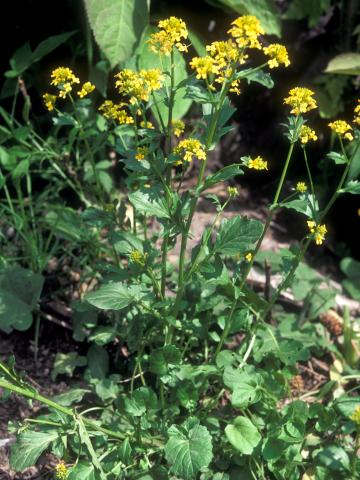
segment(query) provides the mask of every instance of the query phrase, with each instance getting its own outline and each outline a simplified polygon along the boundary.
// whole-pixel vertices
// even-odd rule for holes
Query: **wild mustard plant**
[[[227,123],[234,111],[228,95],[241,92],[251,80],[272,88],[271,75],[264,70],[290,66],[289,56],[285,46],[276,43],[263,48],[261,37],[265,32],[256,16],[245,15],[232,22],[227,40],[214,42],[206,47],[206,55],[193,57],[189,63],[191,76],[177,84],[175,56],[191,50],[185,21],[174,17],[159,22],[157,31],[145,40],[146,47],[170,68],[125,68],[115,75],[116,98],[105,100],[97,109],[105,121],[106,146],[115,151],[126,172],[126,202],[132,218],[123,215],[118,191],[104,191],[99,174],[99,160],[78,112],[84,99],[95,90],[90,82],[83,83],[67,66],[53,70],[51,84],[58,92],[44,94],[45,107],[59,116],[64,101],[71,107],[94,179],[91,206],[85,212],[89,228],[105,230],[95,271],[101,285],[73,307],[89,330],[91,345],[86,359],[72,356],[89,366],[85,376],[100,405],[88,410],[81,401],[86,392],[73,391],[64,399],[47,399],[34,390],[9,367],[1,363],[0,386],[47,405],[51,412],[19,435],[12,453],[12,465],[17,471],[28,467],[48,446],[60,458],[66,453],[73,466],[68,469],[62,462],[56,466],[56,478],[111,479],[119,478],[186,479],[275,479],[324,478],[331,472],[327,458],[339,454],[342,437],[346,436],[342,466],[336,472],[337,478],[356,478],[360,462],[348,460],[356,448],[353,425],[339,431],[334,412],[358,425],[358,414],[349,415],[335,394],[327,405],[320,402],[333,388],[332,383],[309,407],[304,398],[291,399],[291,378],[298,376],[297,363],[309,359],[311,348],[328,348],[315,328],[305,331],[290,315],[278,331],[268,321],[282,292],[292,286],[301,262],[312,243],[320,247],[327,239],[326,215],[340,194],[359,190],[358,182],[347,177],[359,144],[359,132],[340,119],[329,125],[339,141],[343,171],[333,195],[320,207],[306,151],[308,142],[317,140],[317,134],[308,125],[308,114],[317,108],[314,92],[304,87],[293,87],[283,102],[290,110],[285,134],[290,145],[265,223],[239,215],[222,219],[226,207],[238,194],[237,188],[229,185],[226,199],[208,195],[218,212],[190,253],[188,245],[199,200],[210,187],[244,174],[261,174],[273,168],[260,155],[243,157],[238,164],[228,165],[213,174],[207,174],[207,163],[212,150],[229,129]],[[301,219],[304,234],[298,245],[280,253],[281,283],[265,297],[248,285],[248,279],[274,215],[282,208],[293,209]],[[194,125],[175,117],[175,107],[180,89],[202,109],[202,119]],[[104,346],[117,338],[130,352],[122,374],[108,374],[109,355]],[[290,196],[285,197],[286,181],[295,149],[303,154],[308,179],[297,183]],[[196,181],[193,189],[182,188],[190,163],[196,164]],[[252,66],[251,49],[261,50],[265,63]],[[240,331],[241,343],[230,349],[224,345]],[[175,266],[168,260],[178,242],[179,250]],[[97,325],[82,319],[98,313]],[[327,451],[319,449],[318,436],[323,435]],[[23,449],[32,449],[32,455],[22,456]],[[350,142],[351,150],[343,146],[343,138]],[[355,107],[355,124],[358,120],[359,106]],[[119,351],[113,362],[119,364]]]

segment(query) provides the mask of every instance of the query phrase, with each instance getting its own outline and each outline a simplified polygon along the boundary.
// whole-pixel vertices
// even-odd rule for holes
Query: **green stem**
[[[303,148],[304,159],[306,167],[309,180],[310,184],[311,194],[312,192],[313,201],[315,201],[315,191],[312,176],[308,161],[307,156],[306,149],[304,145]]]

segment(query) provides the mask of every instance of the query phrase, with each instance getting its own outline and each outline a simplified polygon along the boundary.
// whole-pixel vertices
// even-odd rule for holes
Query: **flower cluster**
[[[299,136],[301,143],[305,145],[306,144],[311,140],[315,142],[318,138],[315,131],[306,125],[302,125],[300,131]]]
[[[219,74],[219,68],[215,61],[212,57],[208,56],[202,57],[195,57],[191,60],[190,65],[191,68],[196,71],[196,78],[201,79],[206,79],[212,74]]]
[[[296,187],[296,191],[302,193],[303,193],[307,191],[307,187],[305,183],[306,182],[297,182]]]
[[[142,253],[141,251],[137,250],[132,250],[130,254],[130,261],[142,267],[143,267],[147,264],[146,263],[148,257],[148,253]]]
[[[289,96],[284,99],[284,103],[292,107],[291,113],[298,115],[305,113],[313,109],[317,108],[316,100],[313,98],[314,92],[309,89],[301,87],[295,87],[289,91]]]
[[[50,111],[54,110],[55,105],[57,97],[54,95],[47,93],[46,92],[43,96],[44,103],[49,112]]]
[[[234,187],[228,186],[228,191],[229,197],[234,197],[238,195],[238,191],[236,187]]]
[[[62,461],[60,461],[55,467],[55,478],[58,480],[66,480],[69,474],[69,472],[64,462]]]
[[[188,37],[188,33],[185,22],[177,17],[171,16],[170,18],[160,21],[158,24],[159,31],[152,34],[149,40],[150,49],[154,52],[164,55],[170,55],[174,47],[181,51],[187,52],[187,44],[182,43],[182,39],[186,39]]]
[[[172,120],[172,129],[173,133],[176,137],[180,137],[183,133],[185,129],[185,125],[183,121],[181,120]]]
[[[341,138],[344,138],[350,141],[354,140],[353,139],[353,135],[349,132],[353,129],[352,128],[348,123],[342,120],[337,120],[333,122],[332,122],[328,125],[331,129],[333,131]]]
[[[237,63],[241,64],[245,63],[248,56],[243,53],[232,39],[228,39],[227,41],[216,41],[206,46],[206,50],[208,51],[210,56],[214,61],[218,68],[219,69],[227,68],[229,64],[233,63]]]
[[[245,47],[261,49],[261,45],[258,39],[259,36],[265,33],[264,29],[262,28],[259,20],[254,16],[250,15],[246,15],[238,18],[232,22],[232,26],[228,32],[235,40],[237,44],[240,48],[245,48]]]
[[[120,94],[130,97],[130,103],[135,104],[143,101],[147,102],[151,93],[161,88],[164,78],[159,68],[157,69],[141,70],[139,73],[129,69],[125,69],[115,75],[116,80],[115,85],[117,87]]]
[[[95,88],[95,87],[90,81],[84,83],[80,91],[77,92],[78,96],[81,98],[85,97],[86,96],[92,92]]]
[[[71,69],[67,67],[57,67],[51,74],[52,79],[51,84],[59,88],[60,92],[59,93],[59,98],[65,98],[72,90],[72,86],[75,84],[79,84],[80,82],[79,78],[75,76],[75,75]]]
[[[105,118],[114,120],[121,124],[131,124],[135,122],[132,117],[128,115],[128,113],[122,108],[125,104],[121,103],[119,104],[115,104],[110,100],[105,100],[101,106],[100,105],[99,110]]]
[[[286,67],[290,66],[290,61],[288,55],[286,47],[280,44],[275,43],[263,48],[263,51],[266,56],[270,57],[268,64],[271,69],[278,67],[282,64]]]
[[[315,243],[320,246],[323,242],[325,238],[325,233],[326,235],[327,231],[326,225],[317,225],[315,221],[311,220],[310,219],[307,223],[310,233],[314,235]]]
[[[149,152],[149,149],[145,146],[141,146],[137,148],[135,158],[139,161],[141,161],[145,159]]]
[[[191,162],[194,156],[201,160],[205,160],[206,158],[205,148],[203,144],[198,140],[193,138],[188,138],[190,139],[185,139],[179,142],[179,143],[174,150],[174,154],[180,157],[187,162]],[[183,162],[179,162],[180,164]]]
[[[141,121],[140,123],[140,127],[142,128],[153,129],[155,128],[151,121],[145,120],[147,121]]]
[[[251,169],[260,170],[268,170],[268,166],[267,161],[264,161],[261,156],[257,156],[256,158],[252,159],[249,156],[246,160],[246,166]]]

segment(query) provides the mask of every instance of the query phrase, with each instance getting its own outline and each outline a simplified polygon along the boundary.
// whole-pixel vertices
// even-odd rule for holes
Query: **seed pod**
[[[343,320],[341,316],[335,311],[334,310],[329,310],[319,316],[320,320],[320,321],[327,329],[332,335],[336,336],[340,336],[343,332]]]

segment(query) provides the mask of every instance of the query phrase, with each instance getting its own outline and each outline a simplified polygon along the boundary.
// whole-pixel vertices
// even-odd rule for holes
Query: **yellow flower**
[[[245,254],[245,258],[247,262],[251,262],[253,257],[253,254],[251,252],[247,252],[249,253]]]
[[[254,159],[249,159],[247,164],[248,168],[258,170],[268,170],[268,168],[267,161],[264,161],[261,156],[258,156]]]
[[[135,263],[143,267],[145,266],[148,257],[148,253],[143,253],[138,250],[132,250],[130,254],[130,258],[131,262]]]
[[[305,113],[317,107],[316,100],[313,98],[314,92],[306,88],[300,87],[295,87],[289,91],[289,97],[284,99],[284,103],[290,105],[292,108],[291,113],[296,115],[300,115],[301,113]]]
[[[51,79],[52,77],[51,85],[58,87],[60,91],[59,96],[61,98],[66,98],[67,94],[71,92],[73,84],[79,84],[80,82],[79,78],[75,76],[71,69],[67,67],[57,67],[51,74]]]
[[[311,220],[310,219],[307,223],[310,233],[314,235],[314,238],[317,245],[321,245],[323,242],[325,238],[325,233],[326,235],[327,231],[326,225],[317,225],[315,221]]]
[[[237,18],[236,20],[232,22],[233,27],[228,31],[235,40],[239,47],[242,48],[247,47],[260,49],[261,45],[257,37],[265,33],[264,29],[262,28],[259,20],[254,16],[250,15],[246,15]]]
[[[170,18],[162,20],[158,24],[159,31],[151,35],[149,41],[150,48],[153,52],[169,56],[175,46],[179,51],[183,51],[187,52],[187,45],[180,41],[188,37],[188,33],[185,22],[177,17],[171,16]]]
[[[296,185],[296,191],[301,192],[299,193],[303,193],[307,191],[307,187],[305,183],[306,182],[298,182]]]
[[[69,472],[64,462],[62,461],[60,461],[55,467],[55,476],[57,480],[66,480],[68,476]]]
[[[131,124],[135,122],[132,117],[128,115],[126,111],[122,109],[123,103],[119,104],[115,104],[110,100],[105,100],[103,104],[99,107],[99,111],[103,114],[104,117],[108,119],[112,119],[116,121],[120,124]]]
[[[348,131],[353,129],[352,128],[347,122],[346,122],[342,120],[337,120],[335,121],[328,124],[328,125],[339,137],[344,138],[350,141],[354,140],[353,139],[353,135]]]
[[[149,100],[149,96],[152,92],[161,88],[163,81],[163,75],[159,69],[141,70],[140,72],[136,72],[129,69],[125,69],[115,75],[116,80],[115,85],[118,89],[119,93],[130,97],[130,103],[133,104],[143,101],[147,102]]]
[[[359,428],[360,426],[360,405],[358,405],[355,409],[350,418]]]
[[[77,92],[77,93],[81,99],[82,98],[86,96],[92,92],[95,88],[95,86],[90,82],[85,82],[82,87],[80,91]]]
[[[206,46],[206,50],[208,51],[210,55],[215,61],[219,68],[226,68],[229,63],[238,63],[243,64],[248,56],[243,54],[238,48],[236,43],[231,39],[225,41],[216,41]]]
[[[140,127],[142,128],[153,129],[155,128],[153,124],[149,121],[147,119],[145,123],[145,121],[141,121],[140,123]]]
[[[356,106],[354,110],[355,116],[353,120],[353,122],[359,125],[360,125],[360,98],[358,101],[358,105]]]
[[[219,71],[218,65],[217,67],[216,62],[211,56],[206,56],[202,57],[195,57],[191,60],[190,65],[191,68],[196,71],[196,78],[201,79],[206,79],[211,74],[217,74]]]
[[[48,111],[50,111],[54,110],[55,105],[57,97],[54,95],[47,93],[46,92],[43,96],[43,100],[46,107]]]
[[[183,121],[181,120],[172,120],[172,127],[173,133],[176,137],[180,137],[183,133],[185,128],[185,125]]]
[[[316,141],[318,138],[314,130],[309,127],[306,125],[302,125],[301,129],[300,130],[299,137],[302,144],[306,144],[307,143],[311,140]]]
[[[147,156],[149,152],[148,148],[144,146],[141,146],[137,148],[135,158],[139,161],[140,161],[144,160],[146,156]]]
[[[194,156],[201,160],[206,160],[205,148],[203,144],[197,139],[189,138],[190,139],[185,139],[179,142],[179,144],[175,147],[174,152],[177,156],[178,155],[188,162],[191,162]],[[183,162],[178,162],[179,165]]]
[[[285,67],[288,67],[290,65],[290,61],[288,55],[286,47],[280,44],[275,43],[263,48],[265,55],[270,57],[268,64],[270,68],[275,68],[280,66],[280,64],[284,64]]]

